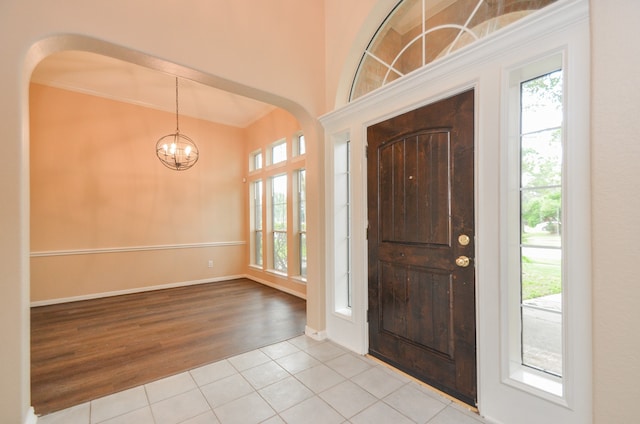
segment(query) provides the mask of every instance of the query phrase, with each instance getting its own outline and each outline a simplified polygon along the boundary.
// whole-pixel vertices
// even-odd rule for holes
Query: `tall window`
[[[301,169],[297,171],[297,203],[298,231],[299,265],[299,273],[301,277],[306,278],[307,274],[307,260],[306,223],[306,169]]]
[[[563,374],[563,241],[564,216],[563,199],[563,173],[564,169],[563,152],[563,118],[564,114],[562,56],[558,55],[517,70],[510,75],[510,97],[511,125],[513,137],[509,147],[510,179],[513,189],[509,197],[510,230],[509,269],[510,284],[519,286],[510,296],[511,358],[513,362],[517,357],[521,366],[552,378],[561,378]],[[555,393],[561,393],[561,387]]]
[[[286,273],[288,268],[287,265],[287,174],[271,177],[271,212],[272,240],[272,253],[273,269],[279,272]]]
[[[252,243],[252,248],[253,264],[259,266],[263,266],[263,233],[262,216],[263,212],[262,201],[262,180],[257,180],[252,185],[252,202],[253,206],[252,211],[253,236],[251,241]]]
[[[334,232],[335,292],[334,307],[336,311],[349,312],[352,305],[352,285],[351,240],[352,235],[351,220],[351,186],[350,163],[350,140],[335,143],[334,154]]]
[[[562,118],[563,114],[562,89],[562,70],[556,70],[520,83],[521,103],[520,169],[521,265],[522,350],[522,364],[558,375],[562,375],[562,213]],[[544,322],[545,338],[538,334]]]

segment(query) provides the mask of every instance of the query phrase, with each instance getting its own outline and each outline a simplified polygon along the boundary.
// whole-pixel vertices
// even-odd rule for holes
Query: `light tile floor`
[[[475,413],[377,362],[350,352],[329,341],[317,341],[304,335],[290,340],[272,345],[70,408],[38,418],[38,424],[250,424],[258,423],[323,424],[389,424],[417,423],[424,424],[480,424],[485,422]]]

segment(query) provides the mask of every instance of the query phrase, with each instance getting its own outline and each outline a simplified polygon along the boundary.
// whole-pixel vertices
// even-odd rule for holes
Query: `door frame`
[[[590,290],[570,293],[571,314],[568,319],[572,360],[562,400],[554,403],[532,390],[510,385],[502,365],[507,359],[501,349],[504,343],[502,332],[505,313],[501,299],[503,246],[498,235],[502,232],[500,203],[505,181],[501,179],[500,158],[503,150],[501,129],[502,83],[506,70],[563,49],[568,51],[570,91],[573,95],[573,136],[588,140],[589,75],[583,72],[589,68],[589,17],[588,2],[583,0],[566,0],[550,6],[439,61],[431,64],[360,98],[320,118],[325,130],[325,183],[326,331],[329,339],[357,353],[366,354],[368,350],[367,311],[366,180],[363,176],[366,165],[366,127],[473,87],[475,93],[474,132],[476,257],[476,310],[478,406],[481,415],[497,422],[512,422],[525,419],[527,423],[541,421],[573,423],[590,422],[592,397],[591,318]],[[350,309],[339,304],[346,283],[335,267],[339,259],[339,225],[333,219],[339,200],[335,195],[336,176],[334,172],[335,147],[350,140],[352,184],[350,204],[352,219],[350,257],[353,298]],[[589,158],[587,145],[573,168],[580,168],[581,177],[588,181]],[[588,185],[574,194],[588,217]],[[589,268],[589,240],[581,245],[571,245],[585,254],[580,266]],[[589,223],[586,219],[577,230],[589,234]],[[583,282],[590,287],[588,271]]]

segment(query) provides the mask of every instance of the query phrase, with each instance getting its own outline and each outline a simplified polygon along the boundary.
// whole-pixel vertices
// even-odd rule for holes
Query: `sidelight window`
[[[352,308],[352,264],[351,259],[352,229],[351,225],[352,217],[351,189],[350,146],[350,140],[335,143],[334,152],[334,215],[335,239],[334,243],[335,289],[334,295],[335,299],[334,310],[346,313]]]
[[[562,186],[562,70],[556,70],[520,83],[520,120],[521,124],[520,147],[520,216],[521,225],[520,246],[520,265],[522,338],[522,364],[559,376],[562,375]]]
[[[539,378],[545,391],[561,395],[564,360],[564,322],[563,293],[565,284],[564,253],[565,216],[564,169],[564,119],[565,112],[562,55],[557,55],[516,70],[510,74],[509,97],[510,134],[508,154],[510,188],[508,198],[508,226],[509,247],[508,251],[510,352],[511,372],[515,370]]]

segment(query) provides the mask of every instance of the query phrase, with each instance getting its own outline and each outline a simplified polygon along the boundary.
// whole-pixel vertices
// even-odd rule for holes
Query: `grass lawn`
[[[526,300],[548,295],[561,293],[561,265],[559,261],[533,261],[523,256],[522,267],[522,300]]]

